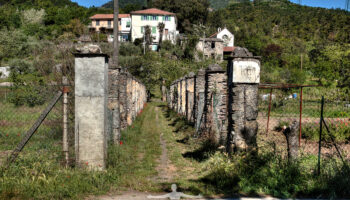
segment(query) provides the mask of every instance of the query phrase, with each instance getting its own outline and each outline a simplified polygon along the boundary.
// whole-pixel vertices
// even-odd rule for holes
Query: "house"
[[[142,10],[131,12],[132,29],[131,34],[131,39],[134,43],[134,41],[139,38],[143,40],[144,37],[145,27],[148,26],[151,28],[151,34],[153,38],[152,49],[156,49],[159,43],[160,35],[160,31],[158,27],[159,23],[164,23],[165,27],[163,31],[163,40],[170,40],[174,45],[176,42],[176,36],[178,35],[177,26],[177,19],[175,14],[170,12],[165,11],[154,8],[150,9]]]
[[[223,29],[219,28],[218,27],[218,32],[215,33],[210,36],[210,38],[217,38],[223,40],[225,48],[226,47],[234,47],[234,35],[226,28]]]
[[[113,26],[114,28],[113,19],[114,14],[97,14],[89,18],[93,21],[92,22],[89,27],[90,31],[93,32],[101,32],[107,34],[107,37],[109,42],[113,42]],[[130,14],[119,14],[118,18],[119,26],[119,41],[130,41],[131,27],[131,19]]]
[[[196,46],[197,51],[199,51],[203,52],[204,57],[207,58],[212,58],[221,61],[223,60],[224,44],[223,40],[216,38],[200,38],[199,41]]]

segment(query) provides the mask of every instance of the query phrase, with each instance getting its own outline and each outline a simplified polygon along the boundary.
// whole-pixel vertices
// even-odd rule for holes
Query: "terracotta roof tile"
[[[115,15],[111,14],[96,14],[93,16],[89,18],[92,19],[113,19],[113,16]],[[130,14],[119,14],[119,16],[118,14],[119,18],[130,18]]]
[[[224,47],[224,52],[233,52],[235,48],[236,47]]]
[[[156,15],[170,15],[175,16],[175,14],[170,12],[161,10],[154,8],[150,8],[150,9],[135,11],[131,12],[131,14],[149,14],[153,15],[151,14]]]
[[[213,34],[209,37],[211,38],[216,37],[218,33],[219,32],[217,32]]]

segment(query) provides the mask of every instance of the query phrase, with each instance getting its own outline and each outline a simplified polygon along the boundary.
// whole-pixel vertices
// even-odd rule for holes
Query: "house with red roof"
[[[151,28],[151,32],[153,40],[152,43],[152,50],[156,50],[158,47],[160,37],[160,33],[163,32],[163,40],[168,40],[175,44],[176,42],[176,38],[178,34],[177,27],[177,19],[175,13],[170,12],[161,10],[154,8],[149,9],[136,11],[131,12],[132,29],[131,32],[131,40],[134,41],[138,38],[142,40],[144,39],[145,27],[148,26]],[[160,31],[158,27],[159,23],[165,23],[164,31]]]
[[[113,26],[114,28],[113,19],[114,14],[97,14],[91,17],[90,16],[91,22],[92,21],[89,27],[90,31],[93,32],[101,32],[107,34],[108,41],[111,42],[113,41]],[[131,19],[130,14],[119,14],[118,18],[119,24],[119,41],[130,41],[131,37]]]

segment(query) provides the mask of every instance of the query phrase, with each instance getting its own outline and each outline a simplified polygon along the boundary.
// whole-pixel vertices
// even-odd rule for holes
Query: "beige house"
[[[89,27],[90,31],[93,32],[101,32],[107,34],[108,38],[108,41],[111,42],[113,41],[113,29],[114,25],[113,20],[113,14],[97,14],[91,17],[90,16],[91,22],[92,21]],[[130,41],[131,25],[131,19],[130,14],[119,14],[118,19],[119,17],[119,41]]]

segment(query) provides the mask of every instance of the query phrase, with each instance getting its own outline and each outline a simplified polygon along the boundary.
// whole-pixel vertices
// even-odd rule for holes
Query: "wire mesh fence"
[[[12,76],[6,80],[8,82],[7,86],[0,87],[0,166],[7,162],[11,154],[21,141],[24,141],[26,134],[36,122],[48,105],[57,94],[57,93],[63,89],[62,78],[62,74],[67,74],[70,85],[74,75],[67,70],[66,64],[58,66],[60,70],[53,69],[48,73],[44,73],[38,68],[36,72],[36,77],[28,78],[30,75],[17,74]],[[63,114],[63,99],[61,97],[35,132],[17,158],[22,164],[27,160],[36,160],[39,162],[48,162],[52,161],[59,164],[64,162],[62,150]],[[74,90],[68,94],[68,121],[69,145],[73,147],[74,139],[74,96],[73,98]],[[74,152],[70,151],[70,158],[74,157]]]
[[[259,110],[258,121],[259,125],[258,142],[259,147],[264,151],[273,151],[284,156],[287,156],[287,143],[285,135],[283,133],[284,128],[288,126],[294,121],[299,122],[299,151],[301,156],[318,156],[320,150],[321,159],[342,159],[350,161],[350,105],[346,96],[341,93],[334,92],[326,98],[324,105],[323,115],[325,123],[329,129],[328,132],[324,124],[322,132],[320,134],[321,110],[321,103],[322,95],[319,91],[324,88],[309,88],[305,87],[301,91],[301,87],[287,87],[283,88],[274,88],[266,89],[264,88],[259,90]],[[318,148],[321,140],[321,150]]]

